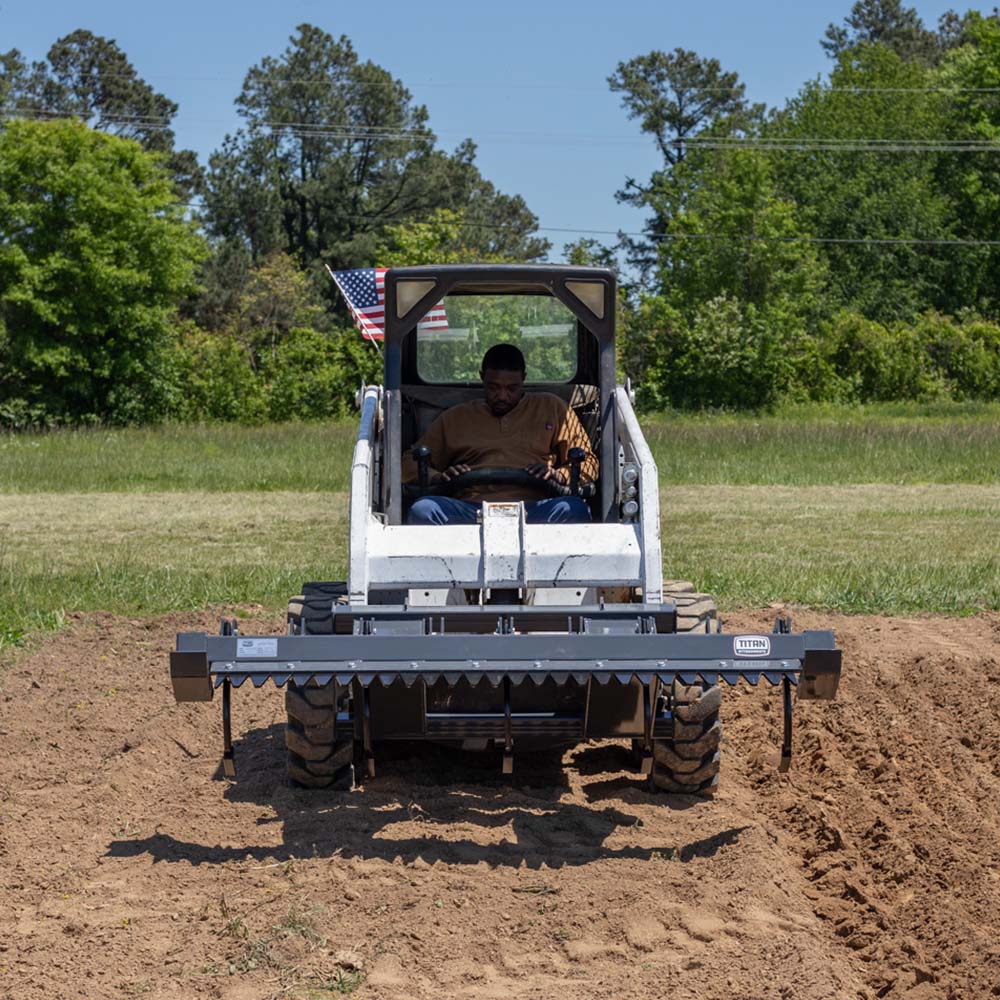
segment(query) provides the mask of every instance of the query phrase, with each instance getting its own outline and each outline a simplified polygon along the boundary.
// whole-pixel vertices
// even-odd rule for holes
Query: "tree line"
[[[633,299],[625,361],[649,406],[768,406],[786,398],[858,401],[939,397],[998,398],[1000,392],[1000,14],[947,12],[933,31],[898,0],[858,0],[842,25],[830,25],[821,44],[833,63],[828,77],[807,82],[781,109],[749,103],[738,75],[690,51],[653,52],[619,64],[608,80],[627,112],[654,141],[663,161],[648,180],[628,179],[617,198],[647,212],[643,236],[624,240],[624,252],[642,277]],[[607,248],[578,244],[579,257],[607,258]]]
[[[81,29],[56,42],[41,62],[30,63],[15,49],[0,54],[0,424],[13,427],[183,419],[268,420],[343,414],[362,378],[376,377],[377,355],[351,328],[323,268],[459,261],[536,261],[552,255],[522,197],[501,192],[478,170],[471,138],[445,152],[431,129],[429,113],[387,69],[360,58],[349,41],[305,23],[282,51],[249,68],[235,103],[242,123],[204,163],[174,142],[175,103],[145,82],[115,42]],[[1000,141],[1000,14],[947,13],[933,30],[899,0],[859,0],[820,42],[832,61],[829,75],[806,83],[781,109],[752,104],[737,74],[692,51],[654,51],[617,64],[607,82],[659,151],[661,163],[648,179],[626,176],[617,197],[645,213],[643,232],[609,246],[585,239],[563,249],[569,261],[616,265],[623,275],[621,362],[648,407],[768,407],[786,399],[851,400],[1000,397]]]

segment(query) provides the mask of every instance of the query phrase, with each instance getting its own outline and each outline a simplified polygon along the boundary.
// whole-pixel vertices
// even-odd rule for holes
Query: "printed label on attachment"
[[[738,656],[760,658],[770,658],[771,644],[769,637],[761,635],[734,636],[734,655]]]
[[[237,642],[237,658],[248,657],[276,658],[278,645],[277,638],[248,638],[238,637]]]

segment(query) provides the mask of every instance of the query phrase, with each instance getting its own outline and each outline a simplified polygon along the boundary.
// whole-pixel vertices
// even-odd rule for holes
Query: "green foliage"
[[[313,420],[344,416],[353,408],[356,393],[362,381],[378,381],[379,357],[353,328],[326,333],[309,328],[293,328],[256,360],[232,333],[210,333],[191,325],[185,327],[177,349],[176,362],[183,391],[170,415],[182,420],[221,421],[258,424],[270,421]]]
[[[170,405],[173,384],[171,332],[176,304],[192,289],[194,265],[204,252],[201,240],[176,205],[172,182],[155,155],[145,152],[136,143],[93,131],[76,121],[36,122],[13,120],[0,134],[0,279],[0,388],[7,422],[133,422],[158,418]]]
[[[46,61],[33,64],[29,72],[15,49],[0,58],[0,113],[7,106],[12,111],[45,120],[55,117],[75,117],[100,130],[139,142],[145,149],[162,154],[181,192],[186,196],[199,188],[201,175],[194,151],[174,149],[175,137],[170,125],[178,110],[178,106],[143,80],[115,41],[82,29],[78,29],[56,41],[49,50]],[[9,88],[4,87],[4,77],[9,78]],[[6,102],[4,90],[9,90]]]
[[[638,385],[639,404],[646,408],[703,409],[717,407],[732,409],[769,409],[791,400],[864,403],[894,401],[993,399],[1000,397],[1000,326],[971,315],[959,321],[932,312],[913,323],[882,324],[851,311],[840,312],[810,333],[795,315],[743,305],[733,298],[719,297],[698,307],[690,319],[662,297],[646,297],[641,303],[624,344],[623,357],[626,371]]]
[[[518,262],[520,257],[510,257],[498,249],[483,251],[481,241],[475,238],[477,234],[467,221],[468,211],[440,208],[432,212],[426,221],[411,221],[385,226],[378,239],[374,258],[380,266],[391,267],[433,264],[454,264]]]
[[[531,236],[538,223],[520,198],[499,194],[474,166],[475,146],[467,140],[451,155],[436,149],[425,106],[416,105],[401,81],[373,62],[362,62],[347,37],[337,39],[312,25],[302,24],[280,57],[267,57],[249,71],[236,104],[247,125],[211,156],[206,199],[207,222],[212,233],[226,243],[245,243],[256,261],[280,249],[313,266],[323,259],[335,268],[372,265],[383,227],[427,220],[437,209],[468,210],[469,229],[462,240],[482,254],[533,260],[547,249],[548,243]]]
[[[837,149],[824,151],[785,151],[774,159],[778,188],[797,205],[813,235],[834,240],[865,240],[948,239],[956,236],[956,220],[950,196],[937,184],[938,157],[932,153],[902,154]],[[912,142],[943,134],[947,106],[944,95],[926,92],[935,82],[932,72],[917,62],[908,62],[881,45],[857,46],[842,54],[828,84],[809,83],[764,132],[768,138],[813,145],[818,137],[831,143],[890,138]],[[831,306],[841,305],[882,321],[910,320],[927,308],[955,309],[965,301],[956,299],[955,251],[911,244],[827,243],[821,248],[829,270],[828,298]]]
[[[265,259],[259,266],[249,271],[227,326],[244,346],[255,368],[268,353],[273,358],[279,344],[294,328],[308,327],[322,322],[322,308],[313,293],[309,280],[288,255],[278,252]]]
[[[633,326],[633,348],[629,358],[645,357],[649,359],[645,369],[633,372],[639,387],[639,401],[644,407],[694,409],[710,407],[762,409],[771,407],[786,394],[792,382],[792,364],[776,316],[767,316],[752,306],[744,306],[735,299],[721,296],[700,305],[689,322],[681,312],[658,296],[643,300]]]
[[[942,39],[925,27],[916,9],[902,6],[901,0],[856,0],[843,25],[829,25],[820,44],[829,56],[836,59],[845,51],[862,44],[880,44],[894,51],[902,58],[931,62],[937,57],[942,47]]]
[[[699,150],[675,169],[676,183],[652,193],[649,200],[665,223],[665,238],[658,247],[656,281],[676,306],[687,311],[720,296],[728,296],[759,309],[778,306],[801,316],[814,316],[818,312],[825,279],[825,269],[814,246],[800,239],[808,236],[794,202],[779,195],[773,164],[766,154],[751,150]]]
[[[28,69],[18,49],[12,49],[5,53],[0,52],[0,116],[6,116],[12,114],[22,106],[28,83]]]
[[[653,264],[657,235],[664,232],[670,220],[669,203],[676,196],[677,168],[685,159],[684,141],[700,132],[711,129],[721,134],[734,134],[746,128],[763,110],[761,106],[749,107],[744,100],[745,87],[735,73],[724,72],[717,60],[705,58],[691,51],[678,48],[671,53],[655,50],[619,64],[608,80],[611,90],[622,94],[622,104],[631,119],[639,119],[642,131],[652,136],[662,160],[662,167],[656,170],[646,184],[630,176],[617,194],[618,200],[639,207],[650,207],[654,212],[644,227],[653,240],[625,240],[629,260],[644,270]]]

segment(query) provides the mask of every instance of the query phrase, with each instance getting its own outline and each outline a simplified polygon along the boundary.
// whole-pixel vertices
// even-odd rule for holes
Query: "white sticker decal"
[[[278,642],[276,638],[238,638],[237,645],[237,657],[255,657],[276,658]]]
[[[771,651],[770,637],[759,635],[734,636],[734,655],[739,656],[761,658],[769,658]]]

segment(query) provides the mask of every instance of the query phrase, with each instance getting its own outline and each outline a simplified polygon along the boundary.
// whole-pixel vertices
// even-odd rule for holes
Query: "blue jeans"
[[[407,516],[407,524],[419,525],[475,524],[481,504],[442,496],[431,497],[421,497],[412,505]],[[589,508],[582,498],[575,496],[542,499],[538,501],[526,503],[526,521],[533,524],[546,523],[585,523],[591,520]]]

